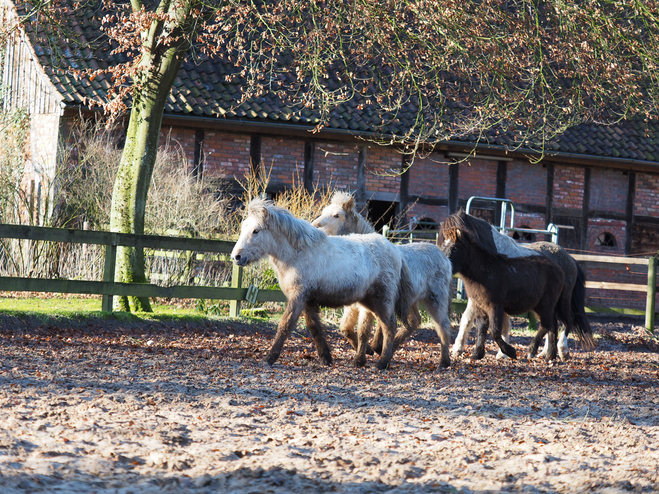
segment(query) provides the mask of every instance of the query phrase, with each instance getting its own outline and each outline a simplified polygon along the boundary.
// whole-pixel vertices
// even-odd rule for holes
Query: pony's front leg
[[[406,324],[404,324],[402,328],[397,331],[395,336],[393,342],[394,351],[396,351],[405,340],[417,329],[421,322],[421,316],[418,309],[418,304],[414,303],[410,308],[410,310]]]
[[[497,306],[492,309],[488,315],[492,338],[503,352],[505,354],[512,359],[516,359],[517,355],[516,350],[503,339],[502,332],[503,320],[506,316],[501,306]]]
[[[469,330],[472,326],[476,312],[475,307],[471,299],[469,299],[466,307],[461,317],[459,331],[453,346],[452,349],[452,356],[455,358],[464,352]]]
[[[344,312],[340,322],[340,331],[355,350],[357,349],[357,335],[354,330],[360,315],[359,305],[353,305],[344,307]]]
[[[314,340],[318,355],[325,365],[332,365],[332,358],[330,348],[324,336],[322,328],[322,324],[319,317],[318,307],[314,307],[306,306],[303,312],[307,326]]]
[[[278,327],[274,342],[270,350],[266,360],[269,365],[273,365],[279,357],[284,343],[289,336],[293,328],[296,324],[304,307],[304,300],[298,299],[291,299],[288,303]]]

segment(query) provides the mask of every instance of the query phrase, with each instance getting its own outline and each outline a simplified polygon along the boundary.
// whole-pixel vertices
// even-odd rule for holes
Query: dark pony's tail
[[[409,268],[403,258],[402,262],[400,279],[395,307],[395,313],[398,318],[403,324],[407,330],[411,331],[412,329],[409,324],[408,317],[410,309],[414,302],[412,297],[413,289],[411,276],[409,272]]]
[[[591,327],[585,312],[585,283],[586,279],[585,272],[581,266],[577,264],[577,277],[571,298],[571,307],[574,318],[574,329],[581,343],[585,349],[591,349],[596,346]]]

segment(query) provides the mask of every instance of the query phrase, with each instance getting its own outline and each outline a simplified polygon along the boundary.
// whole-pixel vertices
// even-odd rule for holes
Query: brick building
[[[511,152],[507,135],[474,146],[469,140],[444,141],[430,152],[417,155],[413,161],[396,146],[381,146],[369,140],[374,137],[356,107],[335,108],[329,125],[314,134],[315,119],[303,109],[284,106],[270,95],[235,106],[236,86],[222,80],[226,67],[208,61],[199,64],[185,62],[175,83],[163,120],[162,133],[177,141],[185,150],[191,169],[230,183],[261,163],[272,170],[270,192],[275,194],[299,179],[307,186],[328,184],[353,192],[380,224],[398,214],[405,225],[411,218],[441,222],[447,215],[465,205],[468,198],[473,195],[512,199],[516,207],[515,226],[543,229],[550,223],[562,226],[558,243],[576,251],[616,255],[653,255],[659,248],[659,122],[626,121],[610,126],[587,124],[571,128],[547,146],[547,152],[539,163],[535,152],[521,147]],[[93,81],[76,80],[52,65],[48,46],[40,44],[30,29],[10,39],[3,69],[3,84],[10,88],[3,102],[4,108],[20,106],[28,109],[31,117],[31,172],[35,181],[44,174],[53,174],[57,161],[57,145],[65,136],[66,122],[93,111],[85,105],[86,98],[104,98],[109,82],[101,77]],[[69,20],[82,36],[92,38],[95,26],[77,12]],[[642,283],[636,274],[626,270],[607,275],[609,280]],[[81,67],[111,63],[112,56],[95,58],[74,60]],[[493,221],[497,211],[481,204],[476,213]],[[10,12],[17,7],[5,3]]]

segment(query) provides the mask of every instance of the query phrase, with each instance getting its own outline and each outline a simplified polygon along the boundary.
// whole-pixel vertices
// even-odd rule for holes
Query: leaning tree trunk
[[[143,234],[146,200],[156,159],[162,118],[166,101],[188,46],[172,46],[159,56],[142,55],[141,65],[146,67],[140,80],[136,82],[125,145],[113,190],[110,225],[111,231],[124,233]],[[146,283],[143,249],[123,247],[118,248],[115,281],[130,283]],[[127,311],[133,310],[150,312],[151,308],[148,297],[123,297],[115,297],[115,309]]]

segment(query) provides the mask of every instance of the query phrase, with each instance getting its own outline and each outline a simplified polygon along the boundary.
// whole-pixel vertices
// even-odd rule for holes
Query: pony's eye
[[[259,233],[259,231],[260,230],[256,229],[254,230],[253,231],[253,235],[255,235]]]
[[[340,218],[340,214],[336,214],[335,213],[334,218]]]

